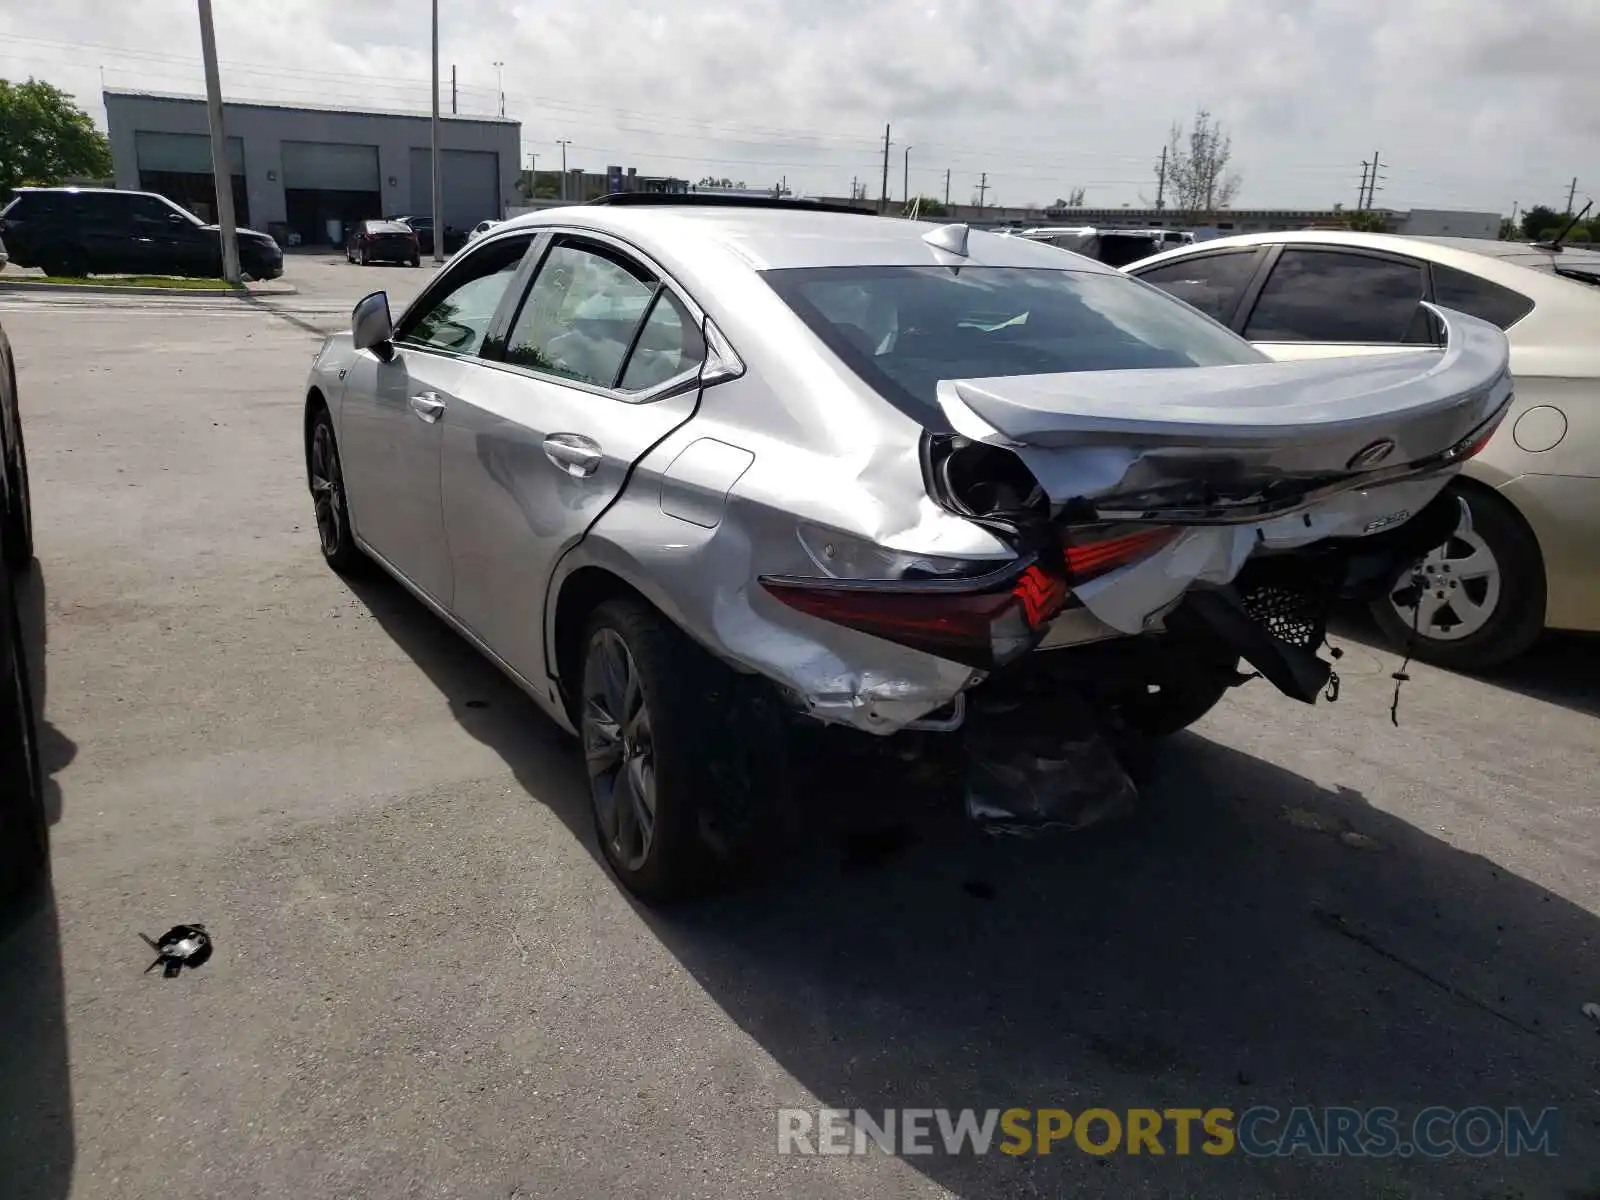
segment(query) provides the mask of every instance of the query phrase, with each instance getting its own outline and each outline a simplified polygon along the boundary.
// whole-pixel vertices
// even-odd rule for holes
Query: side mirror
[[[386,293],[379,291],[368,295],[358,302],[352,313],[351,327],[354,347],[359,350],[370,349],[381,360],[388,363],[394,354],[392,343],[393,329]]]

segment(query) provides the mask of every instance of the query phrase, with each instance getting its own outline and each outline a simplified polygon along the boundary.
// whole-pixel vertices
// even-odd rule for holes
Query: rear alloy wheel
[[[348,511],[335,435],[328,410],[319,410],[313,421],[308,456],[309,479],[320,546],[324,558],[335,571],[346,573],[361,566],[363,556],[353,537],[348,518]]]
[[[701,891],[761,861],[781,840],[771,833],[783,777],[781,747],[767,722],[776,715],[755,687],[706,652],[644,602],[619,597],[599,605],[591,618],[584,641],[577,721],[588,772],[597,840],[608,865],[630,893],[651,904]]]
[[[1408,571],[1394,581],[1385,596],[1372,604],[1372,613],[1387,638],[1399,648],[1414,644],[1414,657],[1445,668],[1472,670],[1490,667],[1511,659],[1532,644],[1542,630],[1546,595],[1543,562],[1536,542],[1514,509],[1497,495],[1473,489],[1460,491],[1471,512],[1471,527],[1460,527],[1448,542],[1430,552],[1420,564],[1420,582]]]

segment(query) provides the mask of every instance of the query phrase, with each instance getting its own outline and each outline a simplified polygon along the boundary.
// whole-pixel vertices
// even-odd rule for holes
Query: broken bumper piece
[[[1063,699],[1049,706],[1030,705],[1024,700],[985,704],[967,718],[964,733],[966,760],[965,804],[969,818],[988,833],[1019,835],[1080,831],[1131,814],[1138,792],[1087,705]]]

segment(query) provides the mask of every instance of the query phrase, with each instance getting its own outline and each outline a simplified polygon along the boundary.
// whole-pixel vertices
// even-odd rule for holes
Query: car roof
[[[1449,237],[1418,236],[1338,230],[1307,229],[1234,235],[1197,243],[1147,258],[1129,267],[1142,267],[1161,259],[1211,250],[1287,243],[1352,247],[1394,252],[1480,272],[1483,264],[1470,261],[1474,258],[1494,260],[1547,272],[1561,263],[1589,266],[1600,263],[1600,251],[1568,247],[1556,252],[1532,243]]]
[[[752,270],[856,266],[950,265],[954,256],[925,242],[924,235],[948,223],[807,210],[786,211],[773,207],[660,205],[634,207],[578,205],[538,210],[495,226],[496,237],[532,227],[566,226],[606,233],[636,244],[647,253],[685,259],[696,249],[711,251],[743,263]],[[1113,274],[1115,269],[1059,248],[979,230],[969,230],[966,261],[969,265],[1071,269]]]
[[[1579,347],[1581,360],[1563,360],[1562,372],[1575,371],[1587,378],[1600,368],[1600,356],[1589,350],[1595,319],[1600,313],[1600,286],[1558,275],[1557,267],[1600,271],[1600,252],[1566,249],[1555,252],[1526,243],[1501,242],[1484,239],[1422,237],[1337,230],[1299,230],[1237,235],[1175,248],[1128,265],[1122,270],[1136,274],[1168,262],[1191,261],[1219,251],[1281,244],[1338,247],[1384,251],[1460,270],[1517,292],[1534,302],[1534,309],[1510,327],[1514,356],[1520,347]],[[1534,375],[1555,372],[1542,358],[1514,359],[1514,369]]]

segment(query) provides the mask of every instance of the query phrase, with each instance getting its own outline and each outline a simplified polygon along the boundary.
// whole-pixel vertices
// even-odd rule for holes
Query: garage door
[[[366,145],[284,141],[281,145],[282,182],[285,189],[349,192],[380,192],[378,148]]]
[[[445,224],[464,232],[483,220],[501,218],[498,154],[491,152],[445,150],[441,157],[441,188]],[[411,212],[425,216],[431,212],[431,151],[426,148],[413,148],[410,157],[411,187]]]
[[[136,131],[135,136],[138,167],[141,172],[156,172],[213,174],[213,165],[210,140],[208,135]],[[239,176],[245,172],[242,139],[230,136],[226,142],[232,173]]]
[[[135,131],[135,145],[140,189],[163,195],[209,222],[218,220],[209,135]],[[235,218],[240,225],[248,225],[249,213],[242,140],[236,137],[226,139],[231,168]]]

